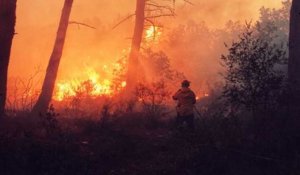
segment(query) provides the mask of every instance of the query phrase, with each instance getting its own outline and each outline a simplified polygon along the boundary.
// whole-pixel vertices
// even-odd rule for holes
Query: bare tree
[[[135,23],[134,32],[131,45],[131,49],[128,60],[128,64],[127,83],[127,87],[128,91],[132,91],[134,87],[138,77],[137,78],[136,70],[139,66],[139,62],[138,58],[142,40],[143,36],[144,25],[145,13],[146,0],[137,0],[136,3],[136,8],[135,17],[136,15]]]
[[[7,90],[7,82],[8,68],[12,43],[13,37],[15,33],[16,13],[16,4],[17,0],[0,0],[0,116],[4,115]]]
[[[150,25],[155,26],[155,22],[154,20],[157,18],[167,16],[173,16],[175,15],[174,10],[174,5],[175,1],[173,0],[169,0],[165,1],[168,3],[172,3],[173,7],[168,4],[161,5],[154,0],[136,0],[136,11],[134,15],[130,15],[123,20],[114,27],[115,28],[116,27],[123,22],[133,16],[135,16],[135,25],[134,32],[132,40],[131,48],[128,60],[127,86],[126,89],[127,89],[127,93],[131,93],[134,89],[136,85],[137,85],[141,70],[139,63],[139,59],[138,59],[142,41],[143,39],[143,32],[145,27],[145,23],[150,23]],[[139,72],[139,74],[136,73]]]
[[[58,29],[56,39],[54,46],[48,65],[47,69],[42,88],[42,90],[37,102],[33,108],[32,112],[35,114],[41,112],[41,113],[46,112],[49,105],[51,101],[54,89],[60,61],[62,56],[63,49],[66,37],[67,29],[68,27],[71,10],[72,8],[73,0],[65,0],[64,6],[62,10],[62,13],[59,26]]]
[[[290,24],[289,45],[289,54],[288,75],[289,83],[291,90],[291,99],[290,97],[292,111],[294,114],[300,112],[299,108],[300,104],[300,1],[298,0],[293,0],[292,3],[290,18]]]
[[[18,77],[9,79],[7,95],[6,106],[6,113],[9,113],[14,115],[17,111],[31,111],[33,106],[36,102],[37,99],[39,95],[39,93],[37,90],[38,85],[41,83],[41,78],[42,78],[40,74],[41,72],[40,67],[36,67],[34,72],[32,74],[25,78],[26,77]]]

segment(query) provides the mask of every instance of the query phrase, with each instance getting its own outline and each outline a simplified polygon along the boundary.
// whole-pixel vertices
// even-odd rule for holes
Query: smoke
[[[180,14],[178,17],[181,21],[185,21],[188,19],[198,21],[205,21],[211,27],[223,27],[225,23],[229,20],[237,21],[238,20],[244,21],[247,20],[254,20],[254,21],[258,19],[259,15],[258,10],[263,6],[273,8],[279,7],[281,4],[281,0],[211,0],[209,1],[199,0],[194,1],[194,6],[185,5],[178,7],[177,13]]]
[[[135,1],[131,0],[120,0],[116,1],[106,0],[90,0],[86,1],[74,0],[74,4],[71,15],[71,20],[81,22],[93,26],[96,30],[82,26],[74,25],[70,25],[68,32],[62,60],[59,71],[58,80],[62,80],[74,77],[80,77],[87,67],[93,67],[100,72],[104,65],[112,63],[119,58],[123,54],[123,50],[130,47],[134,19],[130,19],[116,29],[112,30],[113,26],[127,16],[134,13]],[[17,10],[17,24],[16,28],[17,34],[14,39],[12,54],[9,71],[9,76],[12,77],[29,75],[34,71],[34,67],[40,66],[42,70],[45,70],[52,50],[63,3],[63,0],[19,0]],[[187,24],[190,20],[198,23],[205,22],[209,28],[218,28],[223,27],[228,20],[256,20],[258,17],[258,11],[261,6],[272,7],[278,7],[280,4],[280,0],[190,0],[196,5],[190,5],[181,1],[177,1],[176,10],[176,16],[160,20],[164,25],[166,29],[166,33],[181,24]],[[181,70],[184,72],[195,72],[199,71],[199,67],[194,67],[186,66],[186,70]],[[194,65],[204,65],[195,60],[198,56],[193,56],[192,61],[198,62]],[[177,52],[169,49],[171,58]],[[206,62],[205,64],[212,69],[215,67]],[[198,55],[197,50],[193,50],[192,55]],[[196,49],[201,50],[200,45]]]

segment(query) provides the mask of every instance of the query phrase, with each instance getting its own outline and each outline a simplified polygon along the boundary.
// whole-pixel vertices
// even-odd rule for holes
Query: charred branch
[[[146,19],[151,19],[163,17],[173,17],[177,15],[173,14],[159,14],[161,15],[157,15],[147,16]]]
[[[150,23],[152,27],[153,26],[154,27],[155,26],[155,22],[150,19],[146,18],[145,17],[145,21]]]
[[[195,4],[187,0],[185,0],[183,1],[189,4],[194,6]]]
[[[75,24],[79,26],[82,26],[87,27],[92,29],[96,29],[96,28],[87,24],[79,22],[74,21],[70,21],[69,24]]]
[[[130,19],[131,18],[137,14],[132,14],[130,15],[129,15],[125,18],[123,19],[115,25],[112,27],[112,31],[113,30],[123,23]]]

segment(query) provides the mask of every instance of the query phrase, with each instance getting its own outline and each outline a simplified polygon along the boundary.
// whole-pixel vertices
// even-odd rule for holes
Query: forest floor
[[[174,129],[172,120],[158,121],[149,125],[149,120],[135,113],[105,122],[92,119],[81,118],[77,119],[58,119],[58,121],[42,120],[35,122],[25,117],[8,117],[0,120],[0,174],[82,174],[86,175],[117,174],[153,174],[157,175],[164,174],[187,175],[269,175],[300,175],[300,153],[299,134],[291,135],[295,131],[291,129],[280,129],[279,124],[282,128],[282,122],[261,127],[258,125],[244,124],[240,121],[235,119],[197,119],[195,133],[185,129]]]

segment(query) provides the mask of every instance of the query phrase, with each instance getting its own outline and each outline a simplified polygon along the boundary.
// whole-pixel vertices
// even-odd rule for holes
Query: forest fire
[[[156,42],[154,43],[158,42],[160,37],[161,37],[162,33],[162,27],[156,26],[150,26],[145,32],[145,36],[146,42]]]
[[[113,78],[108,78],[104,76],[101,76],[99,72],[92,68],[88,68],[85,73],[86,76],[83,78],[78,78],[69,80],[61,81],[56,84],[56,88],[54,96],[53,95],[54,100],[59,101],[63,101],[70,98],[75,97],[82,96],[95,98],[96,97],[103,96],[107,96],[109,97],[114,95],[118,93],[124,88],[126,87],[126,81],[120,80],[122,81],[113,81]],[[113,73],[117,69],[119,70],[121,68],[119,64],[114,64],[114,67],[113,72],[110,72],[107,67],[109,66],[105,65],[103,67],[103,69],[107,71],[106,73]]]
[[[91,0],[87,1],[65,0],[0,0],[0,174],[145,174],[202,174],[236,174],[249,175],[258,174],[271,175],[275,174],[300,175],[300,107],[300,16],[300,0],[208,0]]]
[[[109,70],[108,66],[104,65],[102,69],[105,71],[105,76],[102,75],[93,68],[88,68],[85,72],[86,76],[83,78],[77,78],[69,80],[60,81],[56,84],[56,88],[53,97],[54,100],[59,101],[63,101],[70,98],[74,97],[83,96],[95,97],[104,96],[108,96],[110,97],[114,95],[119,93],[122,89],[126,87],[126,81],[122,80],[119,82],[113,82],[112,77],[115,72],[119,72],[124,70],[124,64],[119,64],[117,63],[112,65],[113,70]],[[151,26],[144,32],[145,38],[145,43],[148,44],[153,43],[157,43],[162,34],[162,28],[158,26]]]

